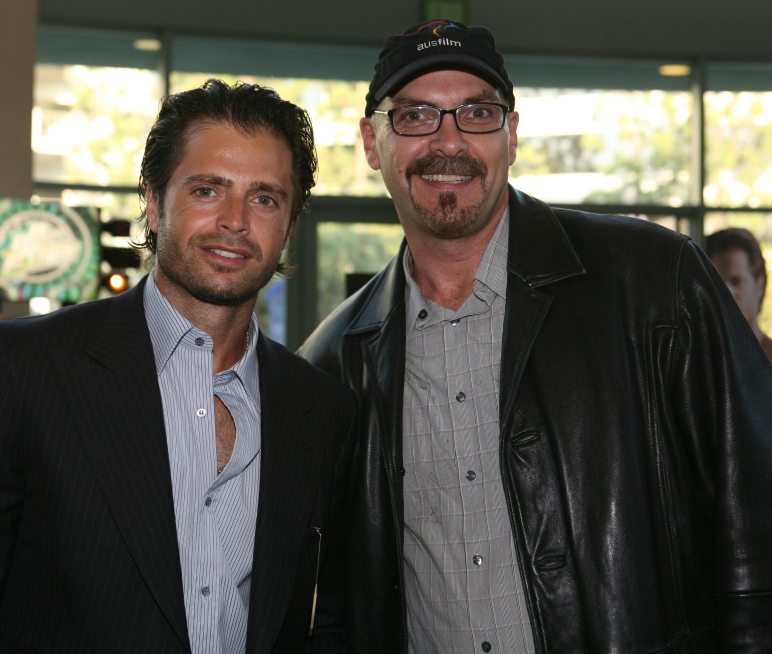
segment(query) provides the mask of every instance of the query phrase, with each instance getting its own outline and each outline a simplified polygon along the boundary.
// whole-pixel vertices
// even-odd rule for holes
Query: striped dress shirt
[[[408,249],[403,258],[407,282],[406,366],[403,412],[403,438],[405,518],[404,547],[409,644],[410,654],[468,654],[472,652],[502,654],[532,654],[535,649],[520,576],[499,465],[499,378],[507,277],[508,209],[485,251],[475,275],[473,292],[456,312],[425,299],[412,278],[413,262]]]
[[[183,582],[184,598],[192,654],[241,654],[245,651],[260,472],[260,406],[258,364],[255,348],[258,331],[254,313],[249,325],[246,351],[240,360],[228,370],[213,374],[213,342],[209,335],[197,329],[172,306],[159,290],[151,273],[145,287],[144,302],[162,398],[171,472],[177,534]],[[216,394],[225,405],[234,419],[237,436],[232,457],[218,476],[214,398]]]

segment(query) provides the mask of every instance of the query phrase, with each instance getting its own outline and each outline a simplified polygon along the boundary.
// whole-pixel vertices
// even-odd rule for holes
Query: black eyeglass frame
[[[466,103],[459,105],[453,109],[443,109],[434,105],[425,104],[417,105],[406,105],[393,108],[387,111],[379,110],[373,110],[373,114],[382,114],[387,115],[396,134],[404,136],[413,137],[427,136],[436,133],[441,127],[443,118],[447,114],[451,114],[458,130],[465,133],[476,134],[482,134],[495,132],[503,128],[506,123],[507,116],[510,111],[509,106],[501,103],[487,102],[475,102],[473,103]],[[475,107],[477,106],[494,106],[502,109],[503,111],[501,124],[497,128],[480,131],[472,131],[462,128],[459,124],[456,112],[460,109],[467,107]],[[438,110],[440,113],[436,128],[430,132],[412,133],[406,133],[398,131],[394,125],[393,117],[396,112],[408,109],[428,109],[426,108]]]

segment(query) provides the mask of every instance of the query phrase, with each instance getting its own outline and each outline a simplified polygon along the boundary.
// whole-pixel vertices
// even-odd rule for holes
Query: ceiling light
[[[133,44],[135,49],[143,51],[159,51],[162,46],[161,41],[157,39],[136,39]]]
[[[667,64],[659,67],[659,73],[664,76],[688,76],[691,72],[691,66],[684,64]]]

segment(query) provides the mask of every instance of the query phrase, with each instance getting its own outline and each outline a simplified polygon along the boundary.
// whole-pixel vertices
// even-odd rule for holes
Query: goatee
[[[437,238],[448,239],[456,238],[467,232],[469,227],[477,221],[483,199],[478,204],[459,208],[457,192],[450,190],[446,190],[439,193],[436,207],[427,207],[419,203],[412,194],[412,179],[414,175],[451,175],[475,177],[479,179],[482,188],[484,200],[486,188],[487,170],[482,162],[465,155],[452,158],[434,155],[427,155],[412,162],[406,169],[406,174],[411,201],[416,212],[420,215],[429,231]]]

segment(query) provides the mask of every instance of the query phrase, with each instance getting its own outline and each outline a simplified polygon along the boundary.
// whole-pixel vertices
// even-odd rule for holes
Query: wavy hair
[[[163,198],[170,179],[181,161],[186,143],[193,128],[203,123],[229,125],[249,135],[263,132],[281,140],[288,145],[292,158],[292,177],[294,192],[290,221],[290,229],[294,224],[301,209],[307,209],[317,170],[317,162],[311,121],[306,111],[292,103],[281,99],[275,91],[269,88],[239,82],[231,86],[218,79],[209,79],[201,87],[168,96],[163,100],[160,111],[148,135],[141,166],[138,190],[142,210],[138,220],[144,221],[142,239],[134,243],[135,249],[156,255],[156,234],[150,230],[146,215],[148,190],[152,189],[159,202],[159,211],[163,212]],[[276,274],[287,275],[293,267],[280,263]]]

